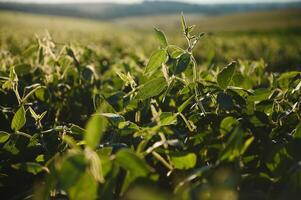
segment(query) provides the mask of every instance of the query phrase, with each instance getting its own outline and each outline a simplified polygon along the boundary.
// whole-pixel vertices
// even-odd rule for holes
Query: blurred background
[[[112,48],[127,48],[148,57],[153,50],[157,48],[158,44],[153,33],[153,27],[157,27],[166,33],[170,43],[185,45],[182,35],[180,21],[180,13],[184,13],[189,23],[197,25],[196,31],[205,32],[206,36],[198,47],[195,52],[197,60],[200,65],[217,65],[226,63],[230,60],[236,59],[259,60],[263,59],[266,63],[269,70],[278,71],[285,71],[295,69],[300,70],[301,56],[301,2],[286,0],[263,0],[259,1],[241,0],[214,0],[166,1],[147,0],[143,1],[135,0],[117,0],[113,1],[95,0],[86,1],[80,0],[22,0],[8,1],[0,0],[0,49],[8,50],[13,54],[17,54],[37,37],[42,37],[49,34],[57,44],[63,44],[71,42],[93,48],[97,46],[111,52]]]

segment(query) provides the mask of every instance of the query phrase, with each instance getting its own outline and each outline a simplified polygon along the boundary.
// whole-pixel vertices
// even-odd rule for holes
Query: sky
[[[1,3],[1,1],[8,2],[25,2],[44,3],[73,3],[78,2],[76,3],[83,2],[105,2],[124,3],[135,3],[143,1],[141,0],[0,0]],[[239,3],[243,3],[262,2],[286,2],[297,1],[301,1],[301,0],[176,0],[178,1],[196,3]]]

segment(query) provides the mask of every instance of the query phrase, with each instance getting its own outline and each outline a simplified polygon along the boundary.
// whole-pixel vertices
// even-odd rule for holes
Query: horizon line
[[[301,3],[301,1],[299,0],[281,0],[274,2],[276,1],[270,0],[260,0],[245,2],[241,2],[238,0],[234,2],[227,2],[229,1],[221,2],[220,0],[213,2],[197,2],[190,0],[189,2],[181,0],[135,0],[132,2],[124,2],[116,1],[110,2],[105,0],[105,1],[94,0],[84,1],[83,0],[77,1],[71,0],[65,1],[61,1],[57,0],[50,2],[42,2],[35,0],[27,0],[23,1],[17,0],[0,0],[0,3],[7,3],[28,4],[42,4],[40,5],[47,4],[98,4],[119,4],[124,5],[129,4],[139,4],[147,2],[174,2],[188,4],[212,5],[238,4],[272,4],[293,3]]]

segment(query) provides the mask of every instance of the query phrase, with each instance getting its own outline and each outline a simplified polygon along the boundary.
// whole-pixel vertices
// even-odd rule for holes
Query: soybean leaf
[[[4,143],[9,139],[10,135],[11,134],[1,131],[0,132],[0,143]]]
[[[27,64],[19,64],[14,67],[15,69],[15,73],[16,71],[17,75],[24,75],[29,74],[31,69],[31,65]]]
[[[89,120],[86,127],[86,133],[84,137],[85,142],[86,140],[86,145],[93,149],[98,145],[106,129],[107,125],[107,120],[104,116],[98,115],[93,115]]]
[[[113,164],[110,159],[110,156],[112,152],[113,148],[111,147],[104,147],[97,151],[97,153],[101,161],[101,165],[102,173],[104,177],[109,173],[112,167],[112,163]]]
[[[168,45],[168,50],[167,50],[170,56],[170,57],[175,59],[181,56],[184,52],[184,50],[179,47],[171,45],[169,47]]]
[[[183,31],[184,32],[186,32],[187,27],[185,18],[183,13],[181,13],[181,23]]]
[[[39,155],[35,158],[36,163],[37,162],[44,162],[45,160],[45,155],[43,154],[41,154]]]
[[[218,74],[217,79],[218,84],[222,89],[226,89],[230,83],[234,74],[236,66],[236,62],[232,62],[227,66]]]
[[[264,88],[260,88],[255,90],[253,95],[250,95],[247,99],[249,100],[247,101],[251,101],[253,102],[267,100],[271,94],[272,92],[268,89]]]
[[[160,124],[161,126],[165,126],[169,125],[177,123],[176,122],[176,115],[172,114],[174,113],[168,112],[164,112],[160,114]]]
[[[174,71],[175,74],[179,74],[185,71],[187,67],[188,67],[191,60],[191,55],[187,53],[183,54],[180,57],[175,69],[175,73]]]
[[[127,170],[133,175],[136,177],[142,177],[146,176],[151,172],[151,168],[147,165],[145,161],[136,155],[135,153],[128,149],[121,149],[116,155],[116,161],[119,165]]]
[[[156,33],[156,35],[157,37],[160,42],[160,44],[164,47],[166,47],[168,44],[166,37],[163,31],[160,30],[156,28],[154,28],[154,29]]]
[[[241,155],[243,146],[243,131],[239,125],[238,124],[231,134],[226,143],[226,145],[225,149],[221,151],[220,160],[228,160],[232,161],[236,158]]]
[[[87,165],[87,161],[85,158],[84,154],[80,153],[71,153],[66,157],[64,158],[62,162],[58,165],[57,166],[58,175],[58,179],[62,188],[66,190],[68,190],[75,183],[80,179],[81,175],[85,170]],[[68,174],[68,176],[65,175]]]
[[[26,171],[35,175],[43,171],[48,171],[48,169],[47,168],[43,166],[38,163],[30,162],[26,162],[28,163],[22,163],[14,164],[11,166],[15,169],[18,169]]]
[[[177,169],[188,169],[193,168],[196,164],[197,158],[195,154],[193,153],[174,153],[170,155],[170,157],[174,167]]]
[[[19,130],[25,125],[26,121],[26,115],[25,117],[26,112],[23,106],[21,106],[15,114],[12,120],[11,127],[12,130],[17,131]]]
[[[39,46],[36,44],[34,44],[30,46],[21,54],[25,57],[29,57],[33,55],[32,54],[36,53],[38,50]]]
[[[78,135],[82,135],[86,134],[86,130],[77,125],[72,124],[70,128],[70,129],[72,133],[73,134]]]
[[[97,193],[98,185],[97,183],[91,174],[87,171],[86,172],[79,174],[81,175],[79,179],[72,185],[68,191],[69,195],[70,195],[70,199],[75,200],[85,200],[90,199],[92,200],[97,199]]]
[[[142,87],[138,92],[136,96],[137,99],[144,100],[158,95],[162,92],[164,91],[167,86],[167,85],[166,81],[164,77],[160,77],[151,80],[145,83]]]
[[[153,74],[156,70],[162,66],[166,61],[168,56],[167,51],[163,49],[158,49],[160,50],[155,51],[151,56],[149,61],[146,67],[144,74],[149,75]]]
[[[103,113],[99,114],[107,118],[111,121],[118,124],[118,123],[126,121],[124,120],[126,119],[122,116],[118,114],[112,113]]]
[[[232,130],[232,129],[236,124],[237,126],[238,121],[235,118],[231,117],[227,117],[223,119],[220,124],[220,132],[224,135]]]

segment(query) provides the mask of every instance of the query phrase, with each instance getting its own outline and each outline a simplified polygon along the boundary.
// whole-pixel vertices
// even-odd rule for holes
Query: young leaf
[[[11,127],[12,130],[17,131],[19,130],[25,125],[26,121],[26,115],[25,117],[26,112],[23,106],[21,106],[15,114],[12,120]]]
[[[29,106],[29,110],[30,112],[32,117],[37,121],[39,120],[39,115],[35,113],[35,111],[30,107]]]
[[[166,81],[164,77],[160,77],[151,80],[145,83],[142,88],[138,91],[138,93],[136,97],[136,99],[144,100],[158,95],[162,92],[163,92],[167,85]]]
[[[181,14],[181,21],[183,32],[186,32],[187,26],[185,18],[183,12]]]
[[[0,144],[4,143],[9,139],[10,135],[11,134],[1,131],[0,132]]]
[[[196,164],[197,158],[195,154],[193,153],[186,153],[188,154],[182,153],[174,153],[176,154],[171,154],[171,160],[173,164],[176,169],[188,169],[193,168]]]
[[[226,89],[230,83],[234,74],[236,66],[236,62],[232,62],[227,66],[218,74],[217,79],[218,84],[222,89]]]
[[[104,116],[98,115],[93,115],[89,120],[86,127],[86,133],[84,137],[84,139],[86,142],[87,146],[88,146],[93,149],[98,145],[106,129],[107,125],[107,120]]]
[[[166,47],[168,44],[166,37],[163,31],[160,30],[156,28],[153,29],[155,30],[158,40],[159,40],[161,45],[164,47]]]
[[[156,51],[151,55],[151,56],[149,61],[146,67],[144,74],[149,75],[151,75],[152,74],[166,62],[168,55],[166,50],[160,49]]]

